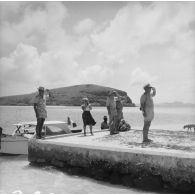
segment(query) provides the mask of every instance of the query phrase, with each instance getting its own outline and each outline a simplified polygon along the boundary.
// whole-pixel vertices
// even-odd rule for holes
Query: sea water
[[[26,155],[14,156],[4,156],[0,155],[0,193],[48,193],[61,193],[78,194],[76,193],[85,194],[90,193],[97,194],[117,194],[153,193],[148,191],[144,191],[119,185],[113,185],[108,183],[95,180],[87,177],[72,175],[50,166],[39,167],[37,166],[32,166],[28,161]],[[182,129],[184,124],[195,123],[195,108],[169,108],[155,107],[155,118],[152,124],[151,128],[156,130],[161,129],[167,129],[177,131]],[[32,106],[0,106],[0,125],[3,129],[3,133],[7,133],[11,134],[14,129],[15,128],[12,124],[24,121],[32,121],[36,120],[33,108]],[[68,116],[78,124],[82,126],[82,112],[80,107],[50,106],[47,107],[48,113],[48,120],[59,120],[66,121]],[[124,107],[124,119],[135,129],[141,129],[143,125],[143,118],[138,107],[130,108]],[[93,107],[92,114],[97,123],[95,127],[96,129],[100,129],[100,125],[104,115],[108,115],[105,107]]]
[[[152,120],[151,129],[179,130],[182,130],[185,124],[195,124],[195,107],[155,107],[155,116],[153,122]],[[23,121],[36,121],[34,110],[32,106],[0,106],[0,125],[3,129],[3,133],[9,133],[11,134],[15,127],[12,125]],[[47,106],[48,116],[47,120],[54,120],[67,121],[68,116],[79,125],[82,126],[82,111],[80,107],[60,106]],[[131,125],[132,129],[142,129],[143,125],[143,117],[138,107],[124,107],[123,111],[124,119]],[[100,125],[103,120],[103,116],[108,116],[107,111],[105,107],[93,107],[91,112],[97,124],[93,127],[100,130]]]
[[[48,194],[52,193],[59,194],[63,193],[72,194],[90,194],[88,193],[97,194],[102,194],[100,193],[108,194],[113,194],[142,193],[146,192],[136,189],[130,188],[125,187],[121,185],[113,185],[106,182],[97,181],[97,180],[82,176],[73,175],[69,175],[68,173],[60,171],[61,170],[54,168],[56,167],[48,166],[41,167],[30,165],[26,157],[28,156],[21,155],[17,156],[0,156],[0,194],[23,193],[28,194],[41,193]]]

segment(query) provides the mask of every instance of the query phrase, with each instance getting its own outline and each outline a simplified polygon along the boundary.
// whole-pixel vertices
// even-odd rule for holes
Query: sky
[[[95,84],[115,88],[126,91],[133,101],[133,102],[138,103],[143,92],[143,86],[148,83],[155,87],[157,92],[154,101],[158,103],[180,101],[186,103],[195,103],[195,2],[157,2],[124,2],[120,1],[98,2],[27,2],[7,2],[0,2],[0,96],[4,96],[31,93],[36,91],[39,86],[43,86],[50,89],[82,84]]]

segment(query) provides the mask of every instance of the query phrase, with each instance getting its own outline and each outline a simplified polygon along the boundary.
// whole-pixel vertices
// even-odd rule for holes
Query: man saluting
[[[149,84],[148,84],[144,86],[144,90],[145,90],[144,94],[141,96],[140,101],[140,110],[141,110],[144,117],[143,137],[143,143],[151,142],[153,140],[148,139],[148,134],[151,123],[154,117],[154,107],[153,98],[156,94],[156,91],[154,87],[153,87]],[[151,90],[152,88],[152,92],[151,94]]]
[[[44,87],[39,87],[38,90],[38,95],[35,96],[34,103],[34,109],[36,116],[37,120],[36,131],[36,138],[39,139],[43,138],[41,134],[45,119],[47,118],[46,103],[46,99],[49,93],[49,89],[45,90]]]

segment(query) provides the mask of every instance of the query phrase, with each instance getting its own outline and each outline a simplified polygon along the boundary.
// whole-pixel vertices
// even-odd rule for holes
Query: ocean
[[[113,185],[107,182],[98,181],[87,177],[74,175],[70,175],[51,166],[47,166],[41,167],[37,166],[33,166],[27,161],[27,156],[20,155],[18,156],[0,156],[0,193],[24,193],[28,194],[39,193],[53,193],[86,194],[90,193],[97,194],[120,194],[153,193],[149,191],[144,191],[119,185]],[[172,130],[176,131],[183,130],[183,126],[186,124],[195,123],[195,108],[185,107],[166,108],[162,107],[155,107],[155,117],[153,123],[152,121],[151,129]],[[24,121],[32,121],[36,120],[33,108],[32,106],[0,106],[0,125],[3,129],[3,133],[11,134],[15,128],[12,124]],[[82,126],[82,120],[81,116],[82,112],[80,107],[54,106],[47,106],[48,114],[47,120],[61,120],[66,121],[68,116],[78,124]],[[132,129],[142,129],[143,123],[143,117],[138,107],[124,107],[124,119],[131,125]],[[108,115],[105,107],[93,107],[92,114],[97,123],[94,129],[99,129],[104,115]]]
[[[151,129],[156,129],[174,130],[182,130],[184,125],[187,124],[195,123],[195,107],[155,107],[155,116],[153,122],[152,120]],[[13,124],[24,121],[36,121],[34,110],[32,106],[0,106],[0,126],[4,129],[3,132],[11,134],[15,127],[14,128]],[[47,106],[48,116],[47,120],[58,120],[67,121],[68,116],[79,125],[83,126],[82,125],[82,111],[80,107],[62,106]],[[125,120],[131,125],[132,129],[142,129],[143,125],[143,118],[141,113],[138,107],[124,107],[123,112]],[[103,120],[103,116],[107,115],[107,111],[105,107],[93,107],[93,110],[91,112],[94,118],[97,123],[94,128],[100,129],[100,125]]]
[[[141,190],[130,188],[120,185],[113,185],[106,182],[99,181],[87,177],[74,175],[70,175],[67,173],[59,170],[54,167],[50,166],[46,166],[42,167],[30,165],[27,159],[27,156],[19,155],[21,156],[0,156],[0,194],[6,194],[17,193],[32,194],[37,193],[48,194],[52,193],[57,194],[127,194],[134,193],[132,194],[141,193],[148,193]]]

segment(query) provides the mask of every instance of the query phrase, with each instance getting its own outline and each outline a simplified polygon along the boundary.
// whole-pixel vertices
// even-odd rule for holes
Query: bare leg
[[[86,126],[85,125],[83,126],[84,132],[84,136],[86,136]]]
[[[93,134],[92,129],[92,125],[88,126],[90,127],[90,132],[92,136]]]
[[[151,123],[151,121],[144,121],[143,134],[143,142],[146,141],[150,140],[148,138],[148,134]]]

